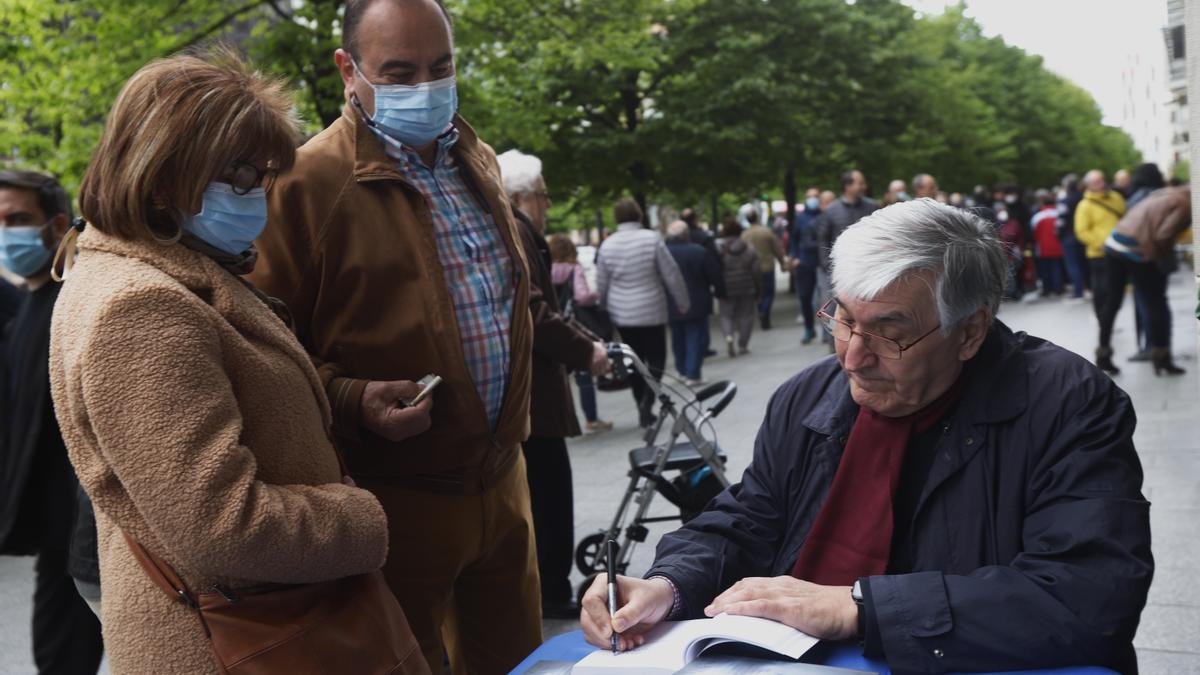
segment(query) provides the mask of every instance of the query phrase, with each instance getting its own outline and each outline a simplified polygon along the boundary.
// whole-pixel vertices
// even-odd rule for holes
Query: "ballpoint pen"
[[[612,539],[608,539],[606,546],[606,558],[608,593],[608,604],[610,612],[610,620],[614,617],[617,610],[617,585],[616,574],[617,542]],[[613,654],[617,654],[618,642],[618,634],[614,629],[611,635],[611,646]]]

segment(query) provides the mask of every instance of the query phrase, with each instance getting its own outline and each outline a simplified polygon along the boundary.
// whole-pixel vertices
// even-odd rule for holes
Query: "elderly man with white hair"
[[[532,379],[530,409],[531,435],[523,444],[534,525],[541,590],[543,616],[550,618],[573,618],[579,611],[569,579],[573,559],[574,533],[572,473],[565,438],[581,435],[566,370],[587,370],[600,375],[609,368],[605,345],[594,341],[561,315],[552,280],[549,247],[544,236],[548,200],[540,159],[513,149],[497,156],[505,191],[511,204],[530,269],[530,308],[533,319]]]
[[[704,512],[661,540],[646,579],[619,578],[622,606],[611,621],[600,584],[588,591],[581,620],[588,640],[604,646],[615,629],[622,649],[635,648],[648,627],[660,621],[729,613],[773,618],[824,640],[859,640],[866,656],[885,660],[894,672],[998,671],[1089,664],[1136,673],[1132,642],[1153,572],[1147,503],[1141,493],[1142,470],[1132,440],[1135,418],[1130,399],[1086,360],[1043,340],[1011,330],[995,318],[1007,272],[1005,254],[988,223],[968,212],[921,199],[887,207],[845,230],[832,249],[834,295],[820,313],[836,341],[836,353],[793,377],[773,395],[742,481],[717,497]]]

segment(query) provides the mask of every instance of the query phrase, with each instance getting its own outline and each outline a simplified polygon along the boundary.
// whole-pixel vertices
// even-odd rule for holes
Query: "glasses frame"
[[[856,335],[862,338],[867,349],[877,356],[891,360],[900,360],[904,352],[910,349],[942,327],[940,322],[927,332],[906,345],[897,340],[866,331],[854,329],[848,322],[835,317],[827,311],[831,305],[836,306],[840,305],[836,298],[830,298],[820,308],[817,313],[818,317],[833,336],[840,341],[848,343]],[[879,340],[891,343],[896,347],[896,356],[882,354],[871,347],[872,340]],[[833,326],[828,324],[826,320],[840,324],[850,331],[850,335],[845,339],[837,338]]]
[[[274,165],[274,160],[269,161],[266,169],[262,170],[250,162],[238,160],[231,165],[233,172],[233,177],[229,183],[234,193],[238,195],[245,195],[254,189],[261,186],[265,191],[269,191],[273,185],[277,174],[277,170]],[[246,169],[253,172],[254,178],[250,187],[244,187],[238,180],[238,174],[249,176],[248,172],[243,174]]]

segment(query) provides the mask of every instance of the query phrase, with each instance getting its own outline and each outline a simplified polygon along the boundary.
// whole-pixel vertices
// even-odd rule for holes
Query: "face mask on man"
[[[214,181],[204,190],[201,213],[186,217],[182,228],[210,245],[232,255],[238,255],[249,249],[265,228],[267,220],[267,205],[264,188],[252,188],[245,194],[237,194],[231,185]]]
[[[415,85],[381,85],[370,82],[352,58],[352,63],[357,74],[374,91],[375,111],[370,118],[371,122],[392,138],[410,147],[419,147],[435,140],[447,128],[458,108],[458,102],[455,76]]]
[[[0,265],[17,275],[26,278],[32,277],[42,271],[50,261],[51,251],[45,247],[42,234],[50,223],[39,226],[0,227]]]
[[[818,197],[808,197],[805,202],[805,206],[806,210],[814,211],[819,210],[820,202]]]
[[[1009,194],[1005,196],[1004,200],[1006,203],[1011,205],[1017,203],[1017,195],[1013,194]]]

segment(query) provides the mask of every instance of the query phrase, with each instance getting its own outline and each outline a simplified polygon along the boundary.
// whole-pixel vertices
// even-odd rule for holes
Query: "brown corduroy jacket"
[[[485,410],[466,365],[452,299],[444,281],[430,209],[420,192],[402,177],[380,142],[349,106],[342,117],[299,149],[294,168],[276,182],[269,194],[270,224],[258,241],[259,261],[250,281],[269,294],[285,301],[292,313],[298,338],[315,360],[333,407],[335,432],[353,475],[390,479],[397,484],[434,492],[479,493],[511,469],[522,441],[528,436],[532,337],[527,266],[493,152],[460,117],[454,121],[461,134],[452,151],[483,207],[490,213],[512,257],[517,282],[510,333],[510,373],[497,429],[490,430]],[[435,392],[431,430],[397,444],[364,430],[358,422],[362,393],[368,381],[416,380],[432,372],[445,380]]]

